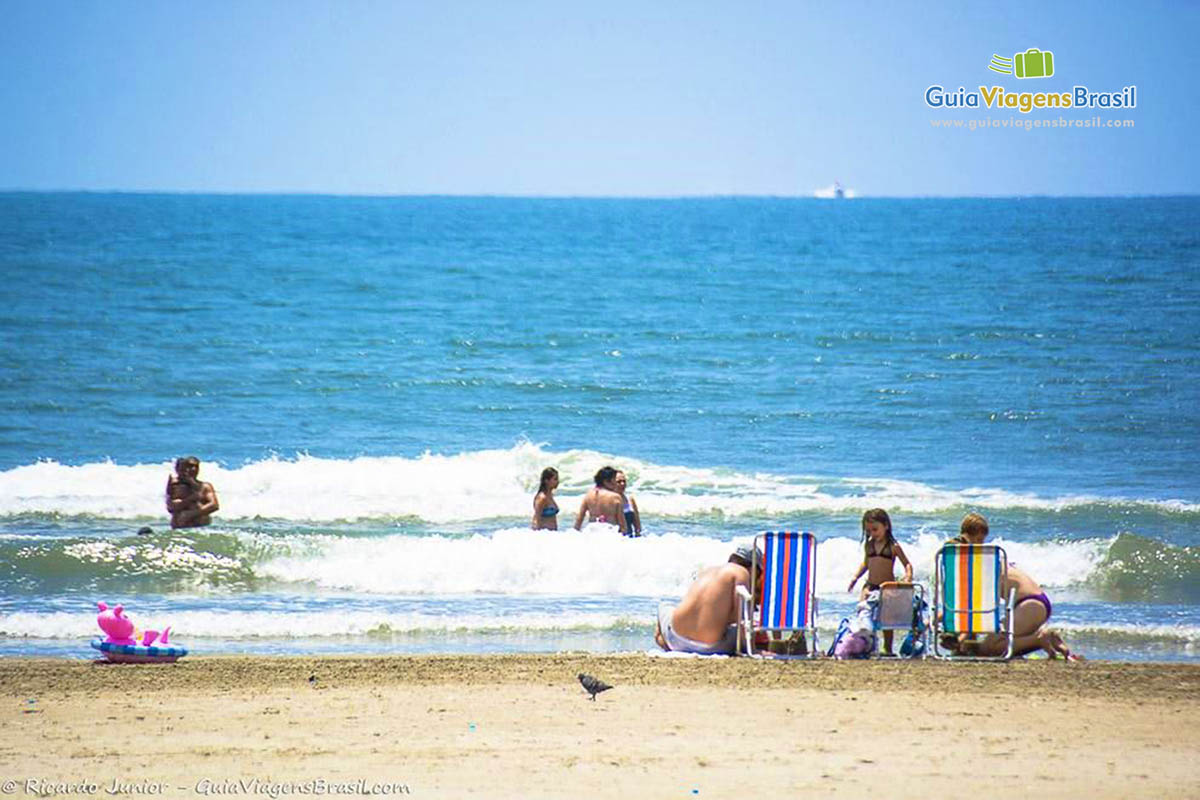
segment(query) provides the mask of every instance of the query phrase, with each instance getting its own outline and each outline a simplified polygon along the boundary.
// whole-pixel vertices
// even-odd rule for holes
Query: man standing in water
[[[175,466],[175,474],[169,477],[166,490],[166,507],[171,517],[170,526],[174,529],[206,526],[211,523],[211,515],[219,509],[219,501],[212,483],[198,481],[200,462],[195,456],[177,459]]]

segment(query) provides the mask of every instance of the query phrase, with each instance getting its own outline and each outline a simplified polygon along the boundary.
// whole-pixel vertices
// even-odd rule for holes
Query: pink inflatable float
[[[125,608],[118,604],[110,610],[106,603],[98,602],[97,624],[106,635],[105,639],[92,639],[91,646],[102,653],[109,661],[120,663],[170,663],[188,654],[186,648],[171,645],[169,640],[170,628],[166,628],[161,632],[150,630],[142,632],[141,642],[137,641],[134,623],[123,614]]]

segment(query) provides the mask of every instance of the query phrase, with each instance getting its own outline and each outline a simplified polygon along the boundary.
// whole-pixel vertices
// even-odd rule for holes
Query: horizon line
[[[850,197],[838,198],[817,196],[818,189],[806,194],[765,194],[743,193],[622,195],[618,194],[552,194],[401,192],[344,192],[307,190],[121,189],[114,188],[98,189],[69,188],[41,189],[0,187],[0,195],[25,194],[63,194],[170,196],[256,197],[308,197],[397,199],[403,198],[563,200],[705,200],[738,199],[823,200],[837,201],[903,199],[1159,199],[1200,197],[1200,192],[1129,193],[1119,194],[1055,194],[1039,193],[1017,194],[957,194],[865,195],[857,193]]]

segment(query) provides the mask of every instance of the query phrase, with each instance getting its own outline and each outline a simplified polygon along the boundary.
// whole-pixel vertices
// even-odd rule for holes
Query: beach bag
[[[850,632],[839,641],[835,648],[834,657],[839,660],[846,659],[864,659],[869,657],[873,646],[873,638],[860,631]]]
[[[873,591],[868,594],[867,599],[859,602],[853,619],[846,620],[847,632],[835,645],[833,656],[838,659],[868,658],[875,647],[874,624],[874,609],[879,599],[879,591]]]
[[[825,654],[829,657],[834,657],[838,644],[846,637],[850,634],[849,619],[844,617],[839,624],[834,636],[833,640]]]
[[[835,634],[834,639],[827,651],[826,655],[838,659],[864,659],[869,657],[874,644],[874,638],[870,628],[864,630],[862,626],[862,618],[856,615],[854,622],[847,618],[843,618]]]

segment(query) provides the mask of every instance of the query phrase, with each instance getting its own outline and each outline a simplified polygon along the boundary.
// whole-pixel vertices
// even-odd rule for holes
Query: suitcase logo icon
[[[1004,57],[994,54],[987,68],[997,73],[1013,75],[1019,79],[1038,78],[1050,77],[1054,75],[1054,60],[1052,51],[1044,51],[1037,48],[1031,48],[1022,53],[1017,53],[1011,58]]]

